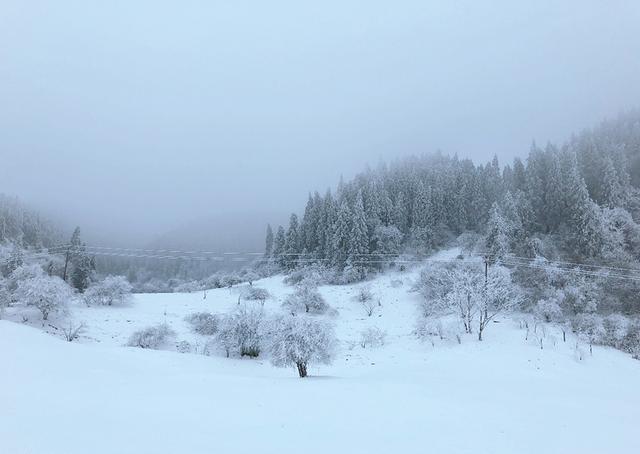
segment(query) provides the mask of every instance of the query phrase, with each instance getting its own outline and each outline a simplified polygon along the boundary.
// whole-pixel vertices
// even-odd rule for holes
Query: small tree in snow
[[[478,318],[479,340],[482,340],[482,334],[488,324],[497,314],[514,306],[520,302],[520,294],[518,288],[512,283],[508,270],[496,266],[492,267],[486,282],[484,274],[479,266],[461,264],[456,266],[444,267],[429,267],[423,271],[414,287],[424,298],[421,308],[423,318],[452,313],[457,313],[462,322],[466,333],[472,333],[474,321]]]
[[[132,287],[124,276],[107,276],[102,281],[95,283],[85,290],[83,297],[87,305],[93,304],[110,306],[115,305],[122,305],[128,303],[131,299],[131,295]]]
[[[42,314],[43,320],[47,320],[49,315],[54,312],[63,311],[66,307],[67,302],[72,298],[72,289],[63,281],[57,277],[50,277],[45,275],[41,275],[36,277],[19,282],[16,291],[16,297],[26,305],[36,307]]]
[[[356,301],[357,301],[362,305],[366,312],[367,316],[372,316],[378,304],[374,299],[373,292],[367,287],[361,287],[355,297]]]
[[[313,363],[329,364],[331,362],[336,341],[332,326],[325,321],[302,316],[284,316],[275,321],[271,349],[271,362],[278,367],[287,367],[295,366],[299,375],[302,379],[307,376],[308,364]]]
[[[549,323],[550,322],[561,322],[564,318],[561,306],[559,303],[559,299],[555,296],[553,296],[548,298],[540,300],[536,305],[534,309],[534,313],[539,320]]]
[[[521,300],[521,295],[518,287],[512,283],[509,271],[506,268],[494,266],[489,272],[485,284],[483,285],[482,294],[479,300],[479,308],[478,313],[479,321],[478,340],[482,341],[482,335],[488,324],[492,320],[500,313],[518,306]]]
[[[578,335],[589,343],[590,354],[594,353],[592,349],[593,344],[601,343],[606,335],[602,317],[593,313],[583,313],[576,316],[573,321],[573,326]]]
[[[265,319],[264,312],[260,309],[253,307],[248,307],[243,305],[230,314],[225,315],[220,321],[218,331],[216,338],[225,351],[228,358],[231,353],[236,353],[242,356],[248,356],[253,358],[259,356],[264,343]]]
[[[292,314],[300,312],[311,314],[324,314],[331,309],[329,305],[315,287],[307,286],[298,286],[295,292],[286,298],[283,307]]]

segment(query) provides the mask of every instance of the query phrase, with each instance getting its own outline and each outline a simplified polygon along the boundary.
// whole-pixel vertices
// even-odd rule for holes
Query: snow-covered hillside
[[[3,372],[0,376],[0,452],[12,453],[240,453],[435,452],[458,453],[574,453],[637,452],[640,448],[636,430],[640,409],[640,363],[619,351],[596,347],[593,354],[577,360],[574,338],[564,343],[558,330],[545,326],[544,349],[520,327],[519,316],[504,316],[488,328],[484,343],[469,335],[458,343],[422,342],[413,335],[418,295],[408,292],[417,270],[389,274],[362,285],[321,287],[320,292],[339,313],[334,319],[340,344],[338,354],[332,366],[311,366],[309,379],[298,379],[294,370],[274,368],[266,359],[227,359],[220,355],[180,354],[174,351],[154,351],[123,347],[132,331],[165,321],[177,332],[176,342],[185,340],[196,346],[205,339],[191,332],[183,317],[197,311],[225,312],[237,305],[238,289],[216,289],[203,293],[138,295],[128,307],[73,307],[73,319],[87,323],[87,332],[78,342],[65,343],[53,327],[45,326],[55,337],[18,323],[0,322],[0,347]],[[293,291],[279,276],[253,283],[269,290],[272,296],[264,306],[269,311],[277,311],[285,296]],[[363,349],[359,344],[361,330],[374,325],[388,332],[386,344],[378,349]],[[360,287],[369,285],[381,304],[370,318],[353,298]]]

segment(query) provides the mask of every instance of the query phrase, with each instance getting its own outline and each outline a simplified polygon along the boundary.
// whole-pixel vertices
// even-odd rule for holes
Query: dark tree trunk
[[[306,363],[297,363],[297,367],[300,378],[304,378],[307,377],[307,367]]]

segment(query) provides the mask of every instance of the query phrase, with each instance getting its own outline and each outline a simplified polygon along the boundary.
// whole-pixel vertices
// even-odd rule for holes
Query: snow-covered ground
[[[43,328],[59,338],[18,323],[0,321],[0,349],[3,372],[0,376],[0,453],[251,453],[366,453],[385,452],[504,453],[587,453],[640,452],[637,424],[640,413],[640,363],[613,349],[597,348],[582,360],[576,358],[574,338],[562,343],[560,332],[547,325],[543,348],[521,328],[517,316],[504,317],[487,329],[485,342],[477,342],[474,336],[464,337],[462,344],[418,341],[413,334],[418,296],[408,291],[418,270],[387,274],[372,281],[352,286],[325,286],[319,290],[339,313],[334,319],[341,348],[332,366],[310,366],[310,378],[298,379],[294,370],[274,368],[267,360],[234,359],[201,355],[123,347],[132,331],[165,321],[178,333],[175,340],[203,344],[205,339],[192,333],[183,317],[195,311],[225,312],[237,305],[238,289],[216,289],[203,293],[138,295],[128,307],[72,307],[72,317],[87,324],[87,332],[78,342],[66,343],[49,324]],[[264,307],[274,312],[291,289],[278,276],[253,283],[273,294]],[[361,330],[374,325],[388,332],[386,345],[378,349],[363,349],[359,344]],[[370,318],[353,298],[360,286],[369,286],[382,304]],[[436,259],[455,255],[457,251],[448,251]]]

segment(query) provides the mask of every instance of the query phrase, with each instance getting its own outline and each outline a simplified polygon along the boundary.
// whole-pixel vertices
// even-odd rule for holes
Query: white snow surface
[[[267,359],[227,359],[221,355],[179,354],[171,344],[164,352],[123,347],[132,331],[165,321],[178,333],[176,341],[203,342],[205,338],[192,333],[183,316],[196,311],[226,312],[237,304],[238,289],[216,289],[203,294],[137,294],[127,307],[85,307],[78,303],[72,306],[72,318],[87,323],[87,332],[75,343],[64,342],[55,326],[66,322],[54,320],[39,330],[19,323],[0,321],[0,452],[9,454],[142,453],[534,453],[640,453],[637,425],[640,414],[640,362],[614,349],[594,347],[594,353],[578,361],[573,336],[563,343],[559,329],[545,325],[544,349],[519,326],[520,315],[504,316],[487,328],[483,343],[473,335],[464,337],[461,346],[454,342],[422,342],[413,335],[419,295],[409,291],[418,268],[402,273],[387,273],[371,281],[351,286],[322,286],[320,292],[339,313],[334,319],[341,347],[332,366],[310,366],[310,378],[299,379],[294,369],[275,369]],[[277,276],[253,283],[269,290],[272,296],[264,306],[274,313],[292,289]],[[388,331],[385,347],[365,350],[359,346],[360,331],[373,325]],[[369,286],[382,304],[370,318],[353,298],[360,286]],[[435,258],[454,257],[458,251],[448,251]],[[392,287],[392,279],[404,282]]]

